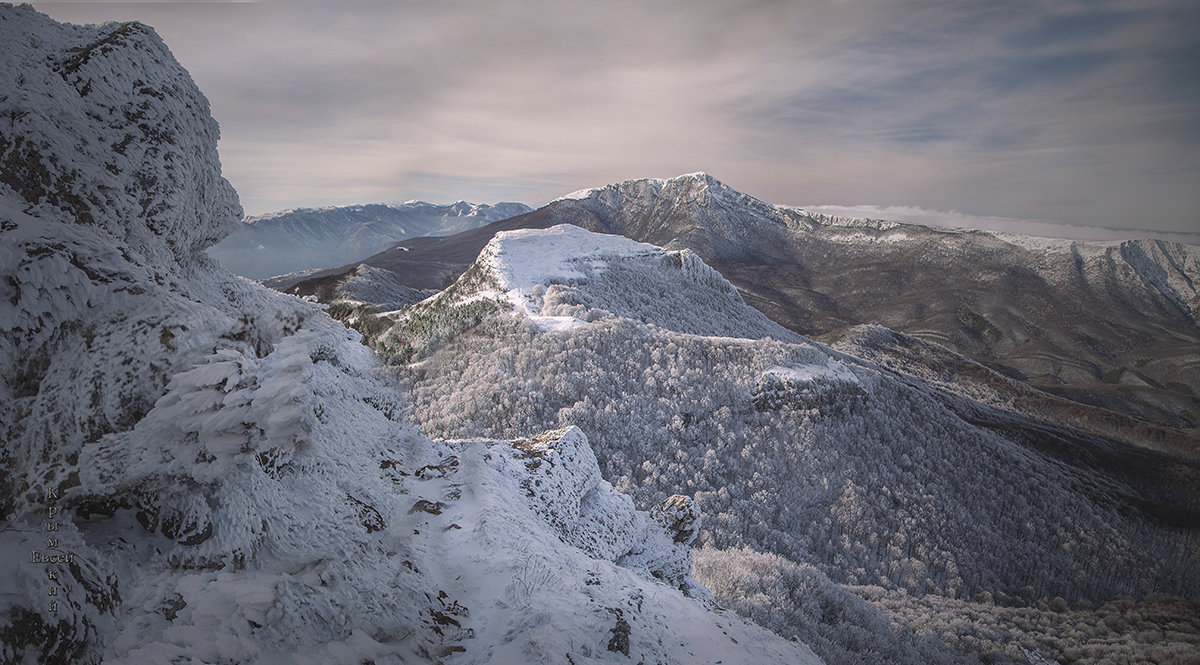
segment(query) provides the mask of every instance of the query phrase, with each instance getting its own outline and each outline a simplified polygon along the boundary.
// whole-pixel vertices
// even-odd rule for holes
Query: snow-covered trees
[[[969,426],[945,410],[933,396],[884,379],[870,385],[812,381],[791,400],[756,400],[774,367],[813,365],[818,349],[770,341],[726,340],[657,332],[626,319],[606,319],[567,333],[539,333],[503,317],[488,320],[403,374],[411,387],[413,416],[430,433],[445,436],[510,436],[542,426],[576,425],[595,435],[604,472],[646,507],[675,492],[699,493],[713,545],[765,547],[824,567],[835,580],[967,597],[982,590],[1030,601],[1045,595],[1084,598],[1113,592],[1121,579],[1151,576],[1182,590],[1190,583],[1160,553],[1176,548],[1168,531],[1142,534],[1143,524],[1078,491],[1080,479],[993,432]],[[1112,574],[1112,564],[1124,560],[1126,573]]]
[[[878,587],[892,593],[946,597],[965,602],[983,592],[1004,605],[1028,605],[1058,597],[1069,603],[1099,601],[1143,587],[1193,597],[1200,589],[1179,562],[1197,560],[1175,528],[1122,507],[1121,492],[1140,491],[1037,450],[1035,435],[1046,428],[1015,414],[997,415],[978,403],[965,410],[963,397],[850,360],[784,331],[760,336],[758,315],[733,300],[725,312],[719,290],[675,299],[688,288],[665,264],[651,269],[648,257],[593,263],[584,278],[548,279],[535,318],[569,305],[580,326],[549,332],[521,310],[493,312],[416,363],[396,368],[411,393],[410,415],[427,433],[439,436],[512,436],[541,427],[579,426],[592,437],[604,475],[646,509],[673,493],[694,495],[705,516],[700,544],[715,551],[748,548],[812,567],[836,584]],[[822,630],[803,612],[792,614],[798,633],[815,636]],[[738,310],[747,316],[748,325],[739,328]],[[989,428],[974,422],[1008,424]]]

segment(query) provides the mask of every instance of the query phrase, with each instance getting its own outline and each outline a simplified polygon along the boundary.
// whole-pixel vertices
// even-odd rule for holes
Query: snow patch
[[[575,329],[587,325],[586,322],[577,318],[568,316],[535,316],[529,316],[531,322],[544,332],[557,332]]]
[[[793,366],[776,366],[764,372],[764,377],[774,377],[798,383],[810,383],[816,381],[827,381],[859,384],[858,378],[850,368],[833,360],[831,363],[822,365],[812,364]]]
[[[905,242],[911,238],[903,232],[891,233],[883,235],[871,235],[860,232],[845,234],[831,234],[826,237],[832,241],[847,244],[893,243]]]
[[[546,229],[523,229],[498,233],[481,253],[481,257],[491,269],[507,299],[516,308],[534,317],[538,312],[537,297],[534,293],[535,287],[582,278],[603,270],[607,261],[614,258],[628,258],[660,254],[661,250],[655,246],[636,242],[625,237],[592,233],[573,225],[562,224]]]
[[[1121,241],[1083,241],[1059,238],[1049,238],[1000,232],[991,232],[991,235],[1012,245],[1035,252],[1056,253],[1066,253],[1075,252],[1086,258],[1092,258],[1104,255],[1109,248],[1115,248],[1121,246]]]
[[[568,193],[555,199],[551,202],[566,200],[581,200],[589,198],[595,193],[604,188],[585,188]]]

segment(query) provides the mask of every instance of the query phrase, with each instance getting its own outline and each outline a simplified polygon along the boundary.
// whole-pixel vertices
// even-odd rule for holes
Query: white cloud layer
[[[837,216],[885,220],[952,229],[971,229],[1052,238],[1086,241],[1115,241],[1139,238],[1154,238],[1196,245],[1200,245],[1200,233],[1187,233],[1141,229],[1120,229],[1095,226],[1074,225],[1044,220],[1019,219],[993,216],[970,215],[957,211],[945,211],[912,206],[842,205],[802,205],[796,207],[815,212]]]

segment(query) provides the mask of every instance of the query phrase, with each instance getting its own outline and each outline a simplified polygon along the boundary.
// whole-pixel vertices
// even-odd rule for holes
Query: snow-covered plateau
[[[692,499],[669,492],[644,511],[604,480],[592,451],[595,435],[570,427],[528,431],[510,439],[433,440],[402,420],[405,399],[356,334],[309,304],[229,274],[204,251],[237,227],[240,211],[234,190],[220,177],[216,128],[205,99],[153,30],[137,23],[84,27],[59,24],[25,6],[0,5],[0,514],[0,663],[737,663],[820,663],[809,649],[717,607],[691,576],[691,543],[702,520]]]

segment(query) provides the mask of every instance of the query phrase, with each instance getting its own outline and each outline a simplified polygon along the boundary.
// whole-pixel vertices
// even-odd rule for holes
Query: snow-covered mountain
[[[585,432],[572,426],[527,432],[513,439],[431,440],[401,420],[403,397],[355,334],[308,304],[223,271],[203,250],[237,227],[240,211],[234,191],[221,177],[216,150],[217,128],[203,96],[152,29],[136,23],[83,27],[58,24],[28,7],[0,6],[0,519],[0,663],[575,663],[820,662],[809,649],[717,608],[690,576],[692,543],[703,518],[690,498],[667,493],[645,512],[603,479]]]
[[[689,248],[733,283],[750,304],[791,330],[810,336],[840,335],[857,325],[878,325],[944,346],[1049,394],[1167,426],[1152,437],[1178,437],[1177,428],[1192,429],[1200,422],[1200,247],[1149,240],[1099,243],[1048,240],[978,231],[954,231],[883,221],[832,217],[760,202],[702,173],[668,179],[631,180],[571,194],[528,214],[453,236],[409,241],[365,260],[368,265],[393,272],[401,283],[420,289],[441,288],[463,271],[496,232],[518,228],[544,228],[565,222],[597,232],[616,234],[669,249]],[[310,296],[348,272],[344,269],[280,282],[277,288]]]
[[[345,265],[383,251],[398,241],[416,237],[451,235],[510,217],[530,212],[531,208],[521,203],[473,204],[461,201],[443,205],[411,200],[402,204],[377,204],[288,210],[250,218],[232,233],[207,251],[234,273],[254,279],[262,279],[287,273]]]
[[[923,366],[963,372],[959,382],[894,367],[892,355],[860,360],[786,330],[746,304],[735,287],[688,249],[670,250],[561,225],[498,233],[452,286],[404,310],[358,321],[409,388],[409,412],[427,434],[439,437],[511,437],[526,431],[575,424],[590,432],[603,475],[647,508],[671,487],[694,496],[705,517],[694,571],[723,604],[812,646],[827,663],[888,662],[1026,662],[1025,649],[1058,659],[1112,662],[1177,658],[1200,649],[1196,543],[1200,522],[1200,460],[1191,455],[1150,450],[1070,426],[1053,411],[1028,408],[1033,390],[938,346],[874,326],[840,340],[846,350],[904,348]],[[1137,612],[1136,628],[1115,621]]]
[[[1195,427],[1200,421],[1200,248],[1171,242],[1147,240],[1105,243],[1058,241],[978,231],[950,231],[894,222],[831,217],[764,203],[735,191],[704,173],[666,180],[635,180],[574,194],[535,213],[607,233],[617,233],[669,248],[690,247],[739,287],[749,302],[791,329],[815,336],[857,325],[875,324],[941,344],[1044,391],[1177,427]]]

